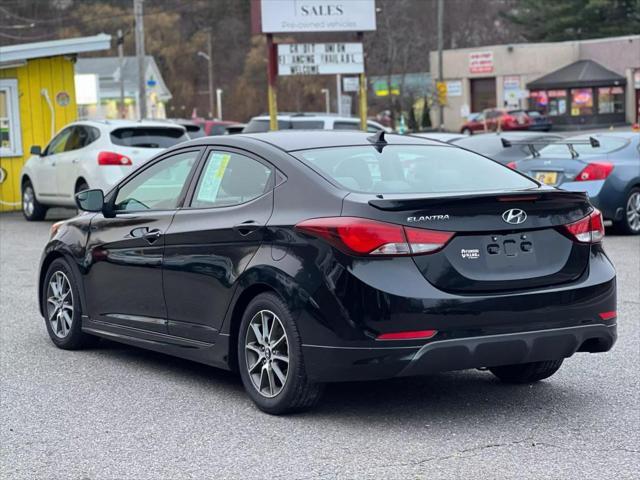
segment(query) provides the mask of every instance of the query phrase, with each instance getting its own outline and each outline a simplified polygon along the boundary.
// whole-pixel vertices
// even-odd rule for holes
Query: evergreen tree
[[[515,7],[503,15],[514,24],[522,27],[522,35],[529,41],[554,41],[575,40],[635,34],[640,33],[640,0],[518,0]]]

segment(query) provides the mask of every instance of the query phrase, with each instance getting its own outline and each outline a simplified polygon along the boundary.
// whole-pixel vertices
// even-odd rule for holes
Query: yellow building
[[[27,159],[32,145],[46,145],[57,131],[77,118],[76,95],[74,81],[74,65],[78,53],[110,49],[111,37],[105,33],[94,36],[0,47],[0,211],[20,209],[20,171]]]

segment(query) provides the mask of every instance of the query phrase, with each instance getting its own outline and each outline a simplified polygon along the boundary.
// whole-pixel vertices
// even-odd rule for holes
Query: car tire
[[[471,129],[467,128],[463,128],[461,131],[462,134],[465,135],[472,135],[473,133]]]
[[[60,258],[53,261],[47,270],[42,289],[42,310],[47,331],[53,343],[59,348],[69,350],[77,350],[95,345],[99,340],[97,336],[90,335],[82,331],[82,316],[79,291],[74,274],[66,260]]]
[[[544,361],[494,367],[488,369],[503,382],[514,384],[533,383],[547,378],[556,373],[563,363],[563,359],[558,360]]]
[[[34,187],[28,179],[23,183],[22,190],[22,211],[26,220],[31,221],[40,221],[45,218],[48,208],[37,201]]]
[[[614,222],[613,226],[616,233],[627,235],[636,235],[640,234],[640,187],[633,187],[630,191],[626,199],[626,201],[623,207],[623,217],[620,221]]]
[[[255,297],[245,309],[238,334],[238,364],[244,388],[259,409],[267,413],[276,415],[309,409],[317,403],[323,391],[323,385],[309,381],[306,374],[300,335],[292,315],[288,307],[279,297],[272,293],[262,293]]]

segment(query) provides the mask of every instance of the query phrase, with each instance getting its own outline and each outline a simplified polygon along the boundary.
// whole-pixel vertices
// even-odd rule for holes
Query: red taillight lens
[[[452,237],[454,233],[411,228],[367,219],[351,217],[331,217],[306,220],[296,225],[297,230],[322,238],[340,250],[346,253],[360,255],[406,255],[432,253],[442,248]]]
[[[595,208],[589,215],[576,222],[563,226],[579,243],[596,243],[601,241],[605,235],[604,224],[601,212]]]
[[[614,168],[614,164],[603,162],[593,162],[588,165],[580,172],[576,175],[575,181],[582,181],[603,180],[607,178],[611,173]]]
[[[124,155],[119,154],[114,152],[100,152],[98,155],[98,164],[101,165],[131,166],[132,162],[130,158]]]
[[[407,331],[401,332],[385,333],[381,334],[376,337],[377,340],[402,340],[423,339],[427,339],[431,338],[437,334],[437,330],[422,330],[420,331]]]
[[[517,169],[516,163],[517,162],[513,161],[506,164],[507,167],[512,169],[515,170]]]

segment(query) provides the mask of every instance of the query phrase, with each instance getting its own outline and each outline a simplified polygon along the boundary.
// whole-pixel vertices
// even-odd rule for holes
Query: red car
[[[462,125],[461,133],[469,135],[477,132],[506,130],[527,130],[531,124],[531,119],[524,110],[487,109]]]

